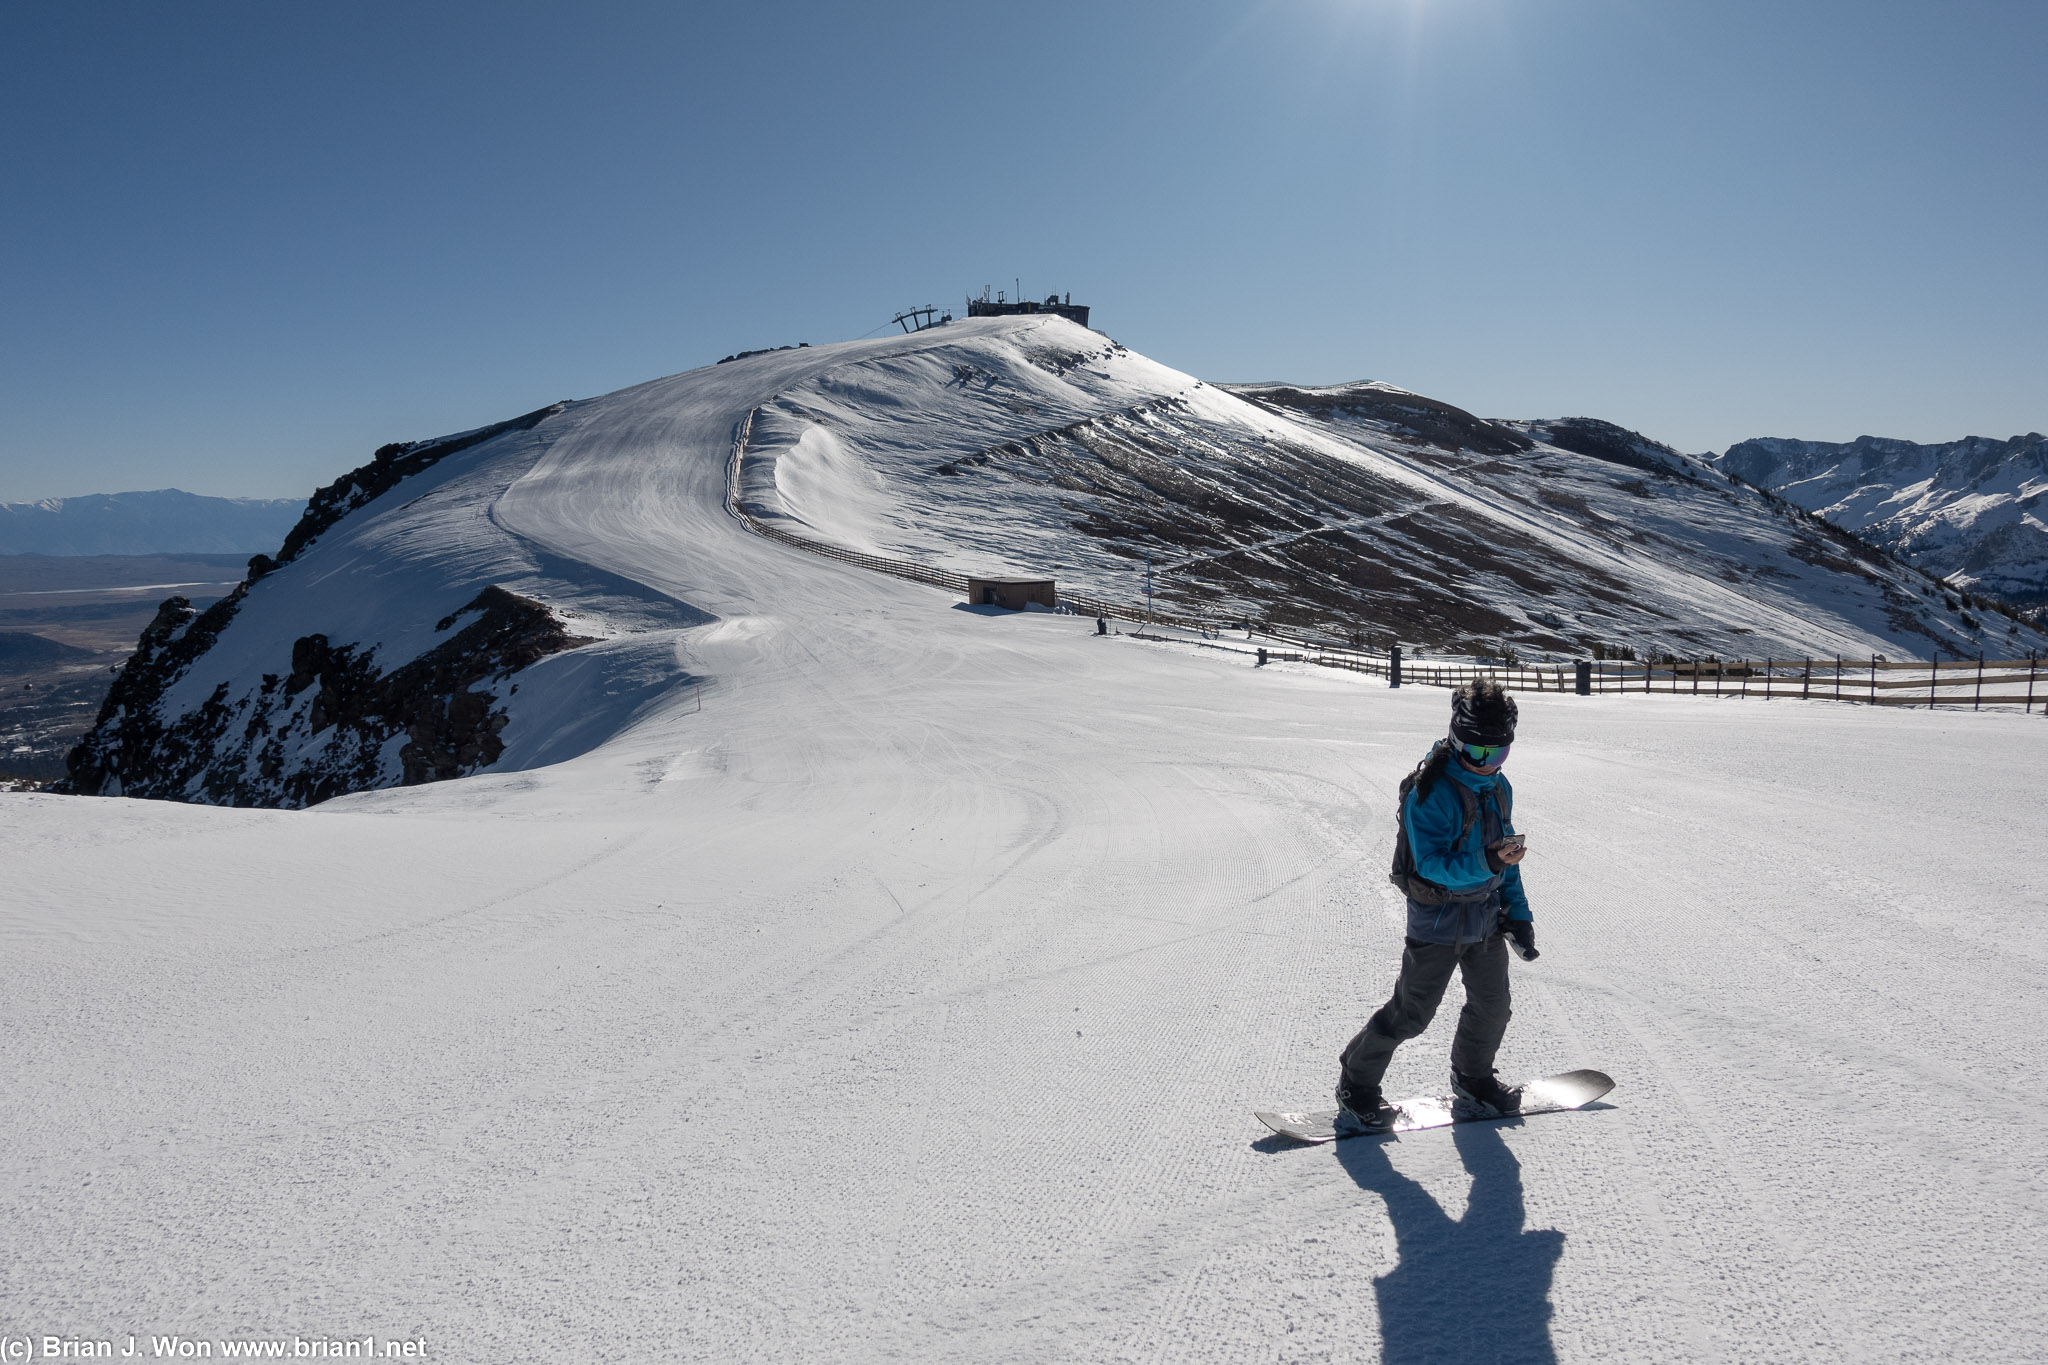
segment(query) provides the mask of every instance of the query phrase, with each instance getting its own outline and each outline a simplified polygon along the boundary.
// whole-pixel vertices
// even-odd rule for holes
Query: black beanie
[[[1506,745],[1513,742],[1517,720],[1517,707],[1513,698],[1496,683],[1486,680],[1479,680],[1459,686],[1454,692],[1450,736],[1455,742],[1484,745]]]

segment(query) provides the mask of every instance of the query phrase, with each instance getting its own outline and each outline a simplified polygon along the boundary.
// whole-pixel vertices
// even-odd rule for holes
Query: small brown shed
[[[969,606],[993,605],[1012,610],[1023,610],[1028,604],[1037,603],[1049,609],[1058,606],[1054,579],[1007,578],[969,578],[967,594]]]

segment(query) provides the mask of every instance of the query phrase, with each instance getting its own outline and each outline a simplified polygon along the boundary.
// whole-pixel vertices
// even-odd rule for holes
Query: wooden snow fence
[[[1725,660],[1596,660],[1588,662],[1588,694],[1638,693],[1770,699],[1814,699],[1900,707],[2020,706],[2029,714],[2037,703],[2048,716],[2048,658],[1993,660],[1983,658],[1892,661],[1880,658]],[[735,431],[728,472],[727,511],[751,532],[809,553],[877,572],[966,594],[968,576],[911,562],[868,555],[796,535],[751,514],[742,497],[741,468],[758,408],[749,411]],[[1482,677],[1513,691],[1576,693],[1578,662],[1495,664],[1407,657],[1399,661],[1402,682],[1450,688]],[[1255,627],[1257,635],[1296,646],[1292,651],[1260,650],[1271,661],[1300,661],[1391,679],[1395,662],[1390,652],[1351,647],[1320,633],[1265,623]],[[1061,612],[1171,627],[1214,637],[1245,625],[1193,618],[1073,593],[1061,593]]]
[[[1834,659],[1630,661],[1598,660],[1589,662],[1589,694],[1639,693],[1742,698],[1828,700],[1885,706],[1954,707],[2019,706],[2028,713],[2038,703],[2048,715],[2048,659],[1993,660],[1988,658],[1935,660]],[[1480,664],[1409,657],[1402,661],[1403,682],[1450,687],[1484,677],[1517,691],[1576,691],[1576,663]],[[1319,657],[1312,661],[1340,667],[1359,667],[1337,658]],[[1385,673],[1384,663],[1364,670]]]
[[[1821,699],[1884,706],[1971,707],[2020,705],[2028,713],[2038,703],[2048,712],[2048,659],[1999,660],[1981,657],[1970,659],[1889,660],[1881,658],[1767,659],[1763,660],[1594,661],[1593,692],[1646,692],[1769,699]]]

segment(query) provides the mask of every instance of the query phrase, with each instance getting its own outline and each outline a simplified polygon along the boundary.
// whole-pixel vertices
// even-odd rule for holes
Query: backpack
[[[1397,835],[1389,876],[1390,882],[1418,904],[1434,906],[1446,903],[1452,896],[1447,888],[1417,875],[1405,821],[1405,807],[1410,793],[1420,784],[1425,799],[1451,759],[1451,742],[1447,739],[1439,740],[1428,755],[1399,785],[1396,811]],[[1481,816],[1479,795],[1462,782],[1452,781],[1462,808],[1462,820],[1455,846],[1462,845]],[[1504,827],[1510,824],[1512,797],[1504,785],[1495,789],[1495,803]]]

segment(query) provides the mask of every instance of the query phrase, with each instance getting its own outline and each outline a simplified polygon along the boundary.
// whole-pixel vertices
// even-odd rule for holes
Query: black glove
[[[1502,930],[1509,940],[1514,951],[1525,961],[1534,961],[1540,954],[1535,945],[1533,921],[1503,918],[1501,925]]]

